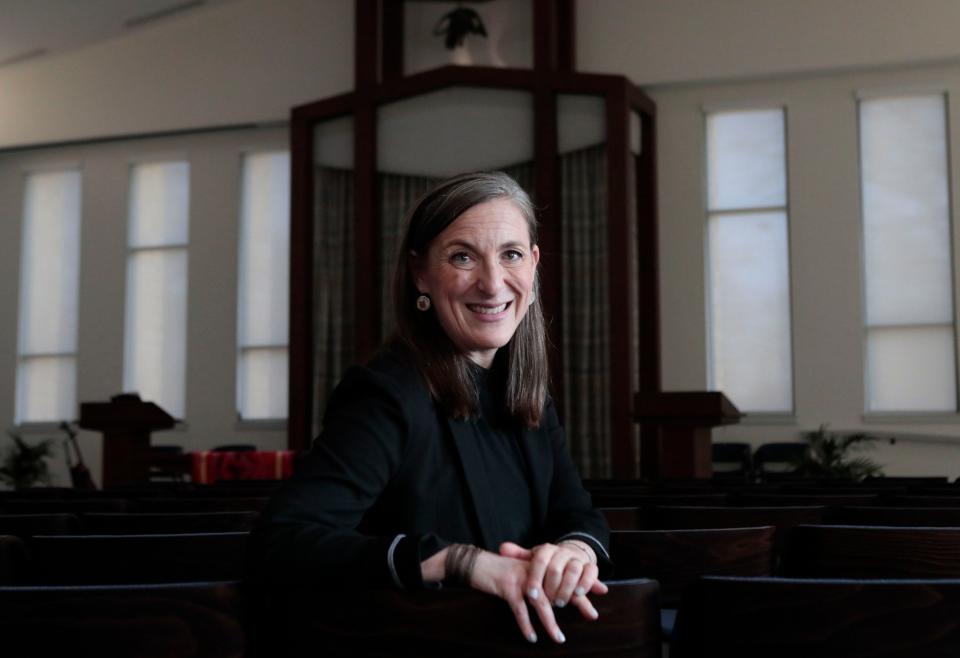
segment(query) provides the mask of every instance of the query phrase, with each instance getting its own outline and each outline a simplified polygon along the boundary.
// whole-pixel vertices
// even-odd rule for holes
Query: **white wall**
[[[728,0],[578,0],[577,5],[577,56],[579,69],[586,72],[622,73],[642,85],[764,76],[780,76],[791,73],[880,65],[894,65],[955,58],[960,54],[960,41],[955,37],[960,23],[960,4],[952,0]]]
[[[865,427],[919,437],[958,435],[955,417],[880,426],[863,420],[859,237],[854,89],[890,85],[938,84],[960,89],[960,4],[952,0],[724,0],[583,0],[577,4],[579,70],[624,74],[649,89],[659,105],[661,252],[665,387],[671,390],[702,389],[706,381],[701,112],[704,105],[776,100],[788,104],[797,415],[774,424],[739,426],[718,432],[719,438],[786,439],[826,421],[839,430]],[[187,14],[85,49],[0,69],[0,148],[104,137],[285,120],[292,106],[352,89],[354,7],[352,0],[239,0]],[[224,184],[225,194],[196,199],[191,256],[189,399],[196,400],[188,432],[158,438],[196,448],[236,439],[232,386],[234,330],[236,197],[230,195],[232,174],[216,164],[226,146],[213,137],[193,170],[211,184]],[[79,399],[102,399],[118,390],[122,368],[123,233],[117,233],[119,196],[127,190],[124,172],[91,151],[83,157],[85,166],[115,180],[116,190],[84,198]],[[21,185],[14,152],[0,162],[0,304],[16,309]],[[960,473],[960,453],[952,444],[933,440],[882,447],[876,458],[889,464],[888,473]],[[0,320],[0,425],[11,424],[17,322],[9,311]],[[281,440],[282,432],[264,434],[265,448]],[[94,449],[96,438],[84,435],[84,448]],[[55,157],[80,158],[69,150]]]
[[[0,69],[0,147],[206,127],[286,120],[291,107],[353,89],[353,39],[354,9],[352,0],[241,0],[201,9],[106,42]]]

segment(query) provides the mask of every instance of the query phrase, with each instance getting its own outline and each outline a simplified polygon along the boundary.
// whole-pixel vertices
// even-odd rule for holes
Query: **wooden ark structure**
[[[368,360],[391,330],[389,283],[404,211],[435,181],[463,171],[500,168],[512,174],[531,195],[540,213],[541,295],[550,331],[552,391],[565,423],[573,454],[584,477],[635,478],[640,472],[640,434],[650,446],[659,440],[659,430],[634,418],[634,397],[661,392],[657,247],[655,108],[650,98],[623,76],[580,73],[575,70],[574,0],[500,0],[465,5],[501,18],[488,28],[487,51],[473,61],[451,64],[416,49],[417,39],[438,40],[418,29],[454,4],[411,0],[356,0],[355,91],[293,108],[291,119],[292,177],[290,396],[288,436],[291,449],[305,449],[321,425],[323,402],[347,365]],[[471,53],[456,49],[453,59]]]

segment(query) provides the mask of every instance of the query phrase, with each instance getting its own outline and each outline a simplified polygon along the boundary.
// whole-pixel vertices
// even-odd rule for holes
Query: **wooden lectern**
[[[119,485],[140,484],[148,481],[150,449],[150,435],[152,431],[172,428],[175,424],[175,419],[153,402],[143,402],[137,394],[122,394],[111,397],[110,402],[81,403],[79,424],[81,428],[103,432],[102,488]]]
[[[636,393],[634,418],[644,427],[641,436],[641,473],[644,478],[655,480],[671,478],[708,478],[712,476],[712,452],[711,427],[737,423],[742,415],[733,403],[721,392],[670,392]]]

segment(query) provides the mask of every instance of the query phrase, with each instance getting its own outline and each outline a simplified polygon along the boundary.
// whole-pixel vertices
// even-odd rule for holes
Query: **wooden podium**
[[[175,424],[175,419],[153,402],[143,402],[137,394],[122,394],[111,397],[110,402],[81,403],[79,424],[81,428],[103,432],[102,488],[119,485],[140,484],[148,481],[150,446],[150,435],[152,431],[172,428]]]
[[[721,392],[689,392],[636,393],[634,419],[642,425],[641,440],[641,476],[651,480],[674,478],[708,478],[712,476],[712,452],[711,427],[737,423],[742,415],[733,403]]]

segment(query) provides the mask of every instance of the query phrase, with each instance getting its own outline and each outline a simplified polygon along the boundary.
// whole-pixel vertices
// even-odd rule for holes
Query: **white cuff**
[[[388,567],[393,580],[398,587],[402,589],[406,589],[399,577],[394,562],[394,555],[396,548],[399,543],[406,535],[404,534],[398,534],[393,540],[387,552],[387,557]]]
[[[590,545],[598,548],[603,554],[608,561],[610,558],[609,554],[601,542],[591,535],[583,532],[572,532],[564,535],[557,539],[557,543],[558,543],[566,539],[581,538],[585,538],[590,540]]]

